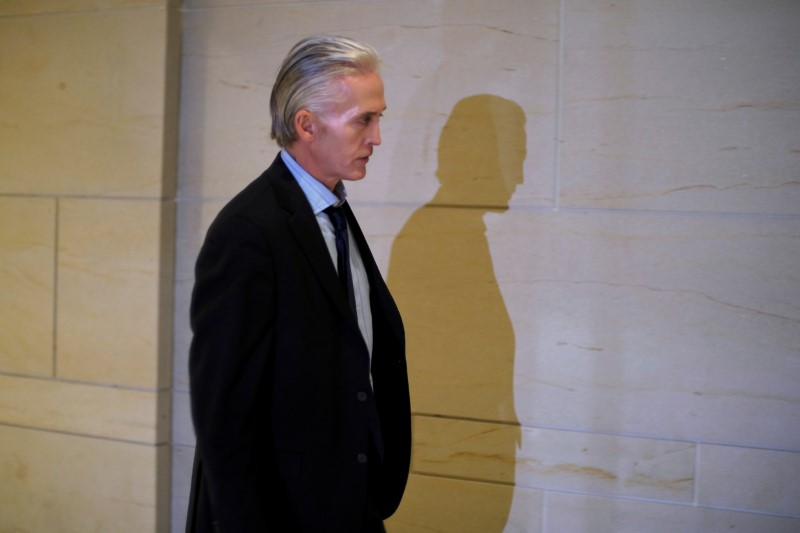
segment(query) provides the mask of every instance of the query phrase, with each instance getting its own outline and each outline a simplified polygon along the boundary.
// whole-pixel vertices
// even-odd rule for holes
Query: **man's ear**
[[[316,121],[314,116],[308,109],[301,109],[296,113],[293,121],[298,140],[309,142],[313,139],[316,133],[317,127]]]

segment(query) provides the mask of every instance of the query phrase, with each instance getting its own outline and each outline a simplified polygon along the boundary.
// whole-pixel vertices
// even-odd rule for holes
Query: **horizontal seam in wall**
[[[171,445],[170,441],[162,441],[150,442],[127,439],[116,438],[105,436],[66,431],[49,428],[44,428],[4,422],[0,422],[0,427],[6,427],[60,435],[106,441],[111,442],[136,445],[140,446],[155,447]]]
[[[633,501],[692,508],[705,509],[773,517],[777,518],[800,519],[800,516],[762,511],[746,508],[738,508],[696,504],[690,501],[670,500],[632,496],[614,493],[607,493],[591,491],[585,491],[537,485],[526,485],[467,477],[449,476],[413,470],[412,474],[425,477],[491,485],[507,486],[529,490],[541,491],[545,493],[558,493],[583,496],[588,496],[608,499]]]
[[[110,383],[73,380],[56,377],[42,376],[34,376],[23,374],[4,372],[0,372],[0,376],[18,379],[22,379],[45,382],[62,383],[72,385],[79,385],[110,389],[116,389],[125,391],[149,393],[172,393],[173,387],[163,387],[155,388],[139,387]]]
[[[606,431],[536,424],[528,425],[513,421],[484,419],[422,412],[412,412],[412,416],[458,421],[511,426],[523,429],[535,429],[615,437],[650,440],[690,444],[697,446],[718,446],[780,452],[800,453],[800,449],[774,447],[744,443],[736,443],[717,441],[707,441],[682,439],[660,435],[626,433],[622,432],[617,433]]]

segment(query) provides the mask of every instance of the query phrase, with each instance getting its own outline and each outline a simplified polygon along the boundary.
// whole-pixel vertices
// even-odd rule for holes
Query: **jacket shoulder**
[[[285,180],[288,171],[279,156],[271,166],[228,201],[218,214],[217,219],[235,216],[242,216],[249,217],[262,213],[266,210],[272,208],[276,198],[275,187],[275,181]]]

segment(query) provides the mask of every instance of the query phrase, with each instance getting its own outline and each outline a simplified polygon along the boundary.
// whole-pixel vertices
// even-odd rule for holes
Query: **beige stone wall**
[[[224,201],[259,174],[277,152],[268,137],[267,97],[280,59],[299,37],[320,31],[352,35],[374,44],[384,54],[387,106],[382,139],[365,181],[349,186],[355,208],[407,321],[415,432],[413,471],[404,504],[388,524],[389,532],[592,531],[796,531],[800,526],[800,328],[799,237],[800,233],[800,69],[796,57],[800,9],[796,2],[522,0],[286,1],[189,0],[185,6],[184,73],[178,215],[175,399],[175,532],[183,522],[193,442],[186,392],[187,310],[195,254],[208,224]]]
[[[179,12],[162,0],[83,0],[57,1],[0,2],[0,331],[0,532],[132,532],[169,531],[170,413],[174,223],[179,62]]]
[[[800,186],[800,68],[796,59],[800,6],[792,0],[749,2],[646,0],[438,0],[294,1],[186,0],[181,12],[168,0],[0,1],[0,531],[166,531],[182,531],[194,441],[187,394],[188,309],[193,264],[206,228],[223,203],[262,171],[277,152],[268,135],[267,98],[279,61],[294,41],[312,32],[338,32],[367,40],[383,52],[388,105],[382,139],[366,180],[349,188],[354,207],[407,321],[414,416],[413,471],[403,505],[387,525],[390,532],[797,531],[800,526],[800,312]],[[176,80],[182,69],[179,177],[175,187]],[[182,66],[175,60],[182,16]],[[167,367],[174,326],[174,372]]]

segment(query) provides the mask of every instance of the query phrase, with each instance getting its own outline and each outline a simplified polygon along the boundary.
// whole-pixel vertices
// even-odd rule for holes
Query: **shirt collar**
[[[347,192],[342,181],[339,181],[332,192],[320,182],[313,177],[304,169],[300,165],[286,150],[281,150],[280,154],[282,159],[300,186],[308,200],[315,215],[332,205],[337,207],[343,204],[346,200],[347,196]]]

